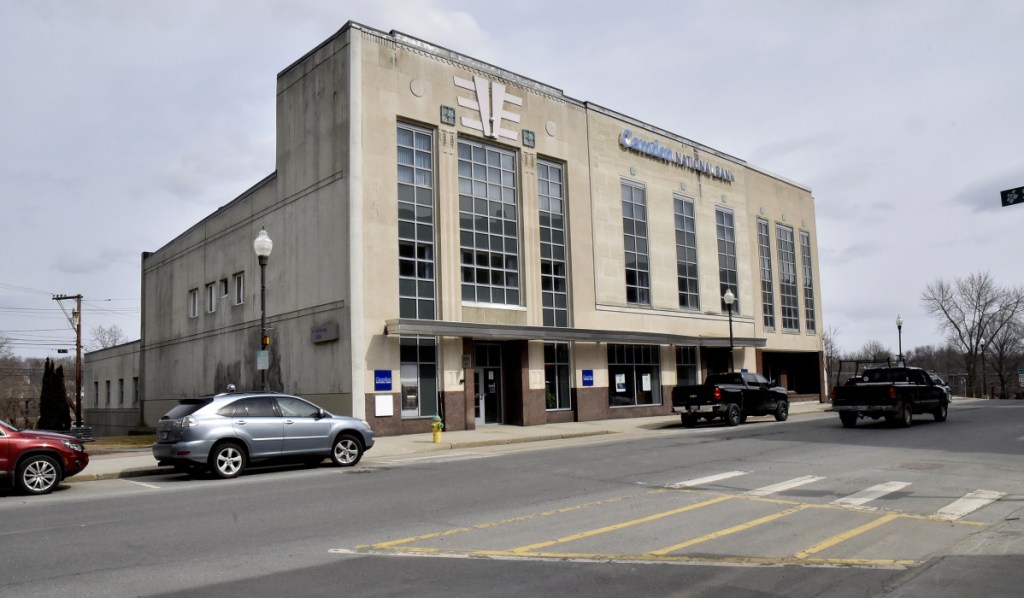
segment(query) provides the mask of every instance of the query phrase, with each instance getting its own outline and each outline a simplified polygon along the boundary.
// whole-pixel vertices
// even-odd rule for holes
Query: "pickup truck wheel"
[[[848,412],[844,411],[839,413],[841,422],[844,428],[852,428],[856,425],[858,417],[856,412]]]
[[[901,410],[899,419],[897,423],[901,427],[907,428],[911,426],[913,421],[912,412],[909,404],[904,403]]]
[[[742,415],[739,406],[735,404],[729,404],[724,418],[725,422],[728,426],[736,426],[740,424],[742,420]]]
[[[681,416],[681,421],[683,426],[689,428],[693,428],[697,425],[698,417],[695,415],[683,413]]]
[[[775,419],[780,422],[788,420],[789,410],[789,404],[788,400],[784,400],[778,402],[775,414],[774,415]]]
[[[948,405],[944,400],[941,405],[933,414],[935,421],[940,422],[946,421],[948,413]]]

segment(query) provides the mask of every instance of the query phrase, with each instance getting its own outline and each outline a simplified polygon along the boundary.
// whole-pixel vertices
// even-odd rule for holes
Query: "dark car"
[[[208,470],[218,477],[231,478],[238,476],[251,463],[275,460],[287,460],[317,464],[329,457],[338,466],[352,466],[359,462],[364,452],[373,446],[374,433],[366,421],[346,416],[333,415],[316,405],[300,397],[269,392],[231,392],[183,400],[158,421],[156,441],[152,446],[153,455],[161,465],[171,465],[182,471]]]
[[[80,472],[88,465],[89,457],[81,441],[75,437],[57,433],[31,430],[22,430],[0,419],[0,480],[8,484],[12,482],[17,488],[26,493],[35,495],[49,493],[63,480]]]

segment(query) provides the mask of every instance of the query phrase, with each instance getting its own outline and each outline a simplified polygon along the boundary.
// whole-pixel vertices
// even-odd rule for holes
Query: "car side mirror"
[[[322,409],[318,409],[316,416],[316,419],[322,419],[327,417],[327,416],[326,412]]]

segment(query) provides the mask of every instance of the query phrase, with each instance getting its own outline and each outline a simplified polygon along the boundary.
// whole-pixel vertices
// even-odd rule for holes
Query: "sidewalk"
[[[466,431],[443,432],[441,442],[434,444],[430,433],[397,436],[377,437],[374,444],[363,459],[362,464],[383,458],[469,448],[617,434],[639,434],[646,430],[656,430],[672,426],[682,429],[678,414],[649,417],[549,424],[533,426],[489,425]],[[172,468],[158,466],[148,447],[117,452],[90,454],[90,463],[83,472],[66,480],[70,483],[108,479],[127,478],[170,473]],[[830,403],[808,402],[793,402],[790,407],[790,416],[827,411],[831,408]]]

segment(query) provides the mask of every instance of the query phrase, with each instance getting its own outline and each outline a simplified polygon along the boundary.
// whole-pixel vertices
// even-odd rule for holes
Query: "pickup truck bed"
[[[694,427],[700,419],[708,420],[721,419],[728,425],[734,426],[744,422],[749,415],[774,415],[777,421],[785,421],[788,417],[789,405],[787,389],[775,386],[762,375],[748,372],[734,372],[709,375],[701,385],[676,386],[672,391],[673,411],[680,414],[682,422],[687,427]]]
[[[884,419],[888,422],[903,427],[910,427],[914,414],[931,414],[937,422],[945,421],[948,413],[948,396],[944,388],[934,383],[932,377],[923,369],[903,366],[868,369],[860,376],[833,390],[833,411],[838,412],[844,428],[854,427],[860,418]]]

